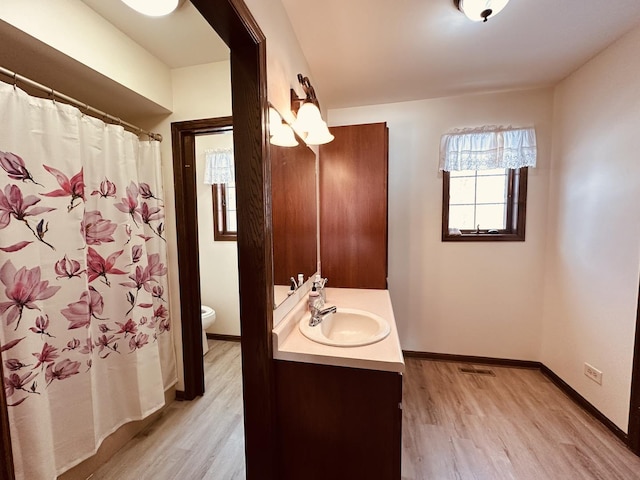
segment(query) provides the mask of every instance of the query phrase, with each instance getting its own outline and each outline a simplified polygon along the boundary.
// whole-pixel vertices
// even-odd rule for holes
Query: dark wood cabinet
[[[276,381],[278,440],[278,479],[283,480],[350,480],[359,479],[382,480],[399,480],[401,476],[402,375],[396,372],[378,371],[276,360]]]
[[[320,183],[320,252],[323,277],[328,277],[331,287],[386,289],[387,285],[387,219],[388,131],[386,123],[331,127],[336,140],[320,147],[319,179]]]

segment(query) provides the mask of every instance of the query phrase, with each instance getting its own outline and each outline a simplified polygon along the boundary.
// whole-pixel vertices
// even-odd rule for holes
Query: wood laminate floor
[[[590,480],[640,480],[640,459],[631,453],[616,437],[579,407],[537,370],[490,367],[496,377],[465,374],[458,371],[463,364],[407,358],[404,379],[402,480]],[[242,414],[240,343],[210,340],[211,350],[205,357],[206,395],[195,402],[174,402],[159,420],[139,435],[93,475],[92,480],[228,480],[245,478]]]
[[[244,439],[240,343],[209,340],[210,350],[205,356],[205,396],[190,402],[174,402],[168,407],[159,420],[138,435],[97,471],[90,480],[239,480],[245,478]]]
[[[482,366],[477,368],[490,369],[496,377],[461,373],[458,368],[469,365],[408,358],[406,362],[403,397],[403,439],[402,480],[472,480],[499,480],[504,479],[527,480],[587,480],[591,479],[614,480],[640,480],[640,460],[613,434],[578,406],[537,370]]]

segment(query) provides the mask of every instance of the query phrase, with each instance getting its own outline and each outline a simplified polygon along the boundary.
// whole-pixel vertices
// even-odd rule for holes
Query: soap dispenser
[[[315,283],[314,284],[309,294],[308,301],[308,305],[309,311],[312,311],[314,307],[318,308],[317,304],[322,301],[321,300],[320,294],[317,290]]]

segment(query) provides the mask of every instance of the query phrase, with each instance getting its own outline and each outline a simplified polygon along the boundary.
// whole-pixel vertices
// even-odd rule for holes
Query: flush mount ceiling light
[[[297,77],[306,95],[304,99],[298,97],[295,91],[291,88],[291,110],[298,115],[292,126],[294,130],[304,136],[305,142],[309,145],[321,145],[331,142],[335,137],[330,133],[326,123],[322,119],[318,101],[313,87],[310,83],[309,79],[300,74]]]
[[[122,0],[126,5],[140,13],[148,16],[157,17],[166,15],[172,12],[187,0]]]
[[[468,17],[471,21],[481,21],[486,22],[488,18],[496,15],[501,11],[502,11],[507,4],[509,0],[453,0],[455,6]]]

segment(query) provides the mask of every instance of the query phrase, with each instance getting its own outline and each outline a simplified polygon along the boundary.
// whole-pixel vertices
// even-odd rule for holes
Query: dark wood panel
[[[276,361],[277,395],[277,408],[279,431],[278,451],[279,455],[279,480],[307,480],[400,479],[401,435],[402,412],[400,406],[402,395],[402,375],[397,373],[280,361]]]
[[[331,128],[335,141],[320,147],[320,223],[321,247],[320,251],[323,276],[329,277],[330,286],[358,288],[387,288],[387,211],[388,131],[385,123],[335,127]]]
[[[279,285],[289,285],[290,276],[296,278],[298,273],[304,273],[305,279],[317,271],[317,213],[316,190],[316,154],[302,142],[294,148],[271,145],[272,218],[273,224],[274,284]]]

